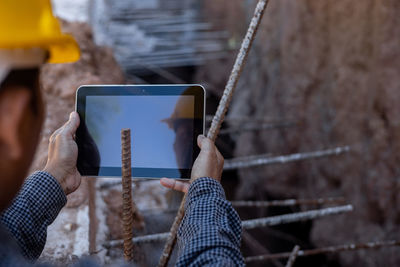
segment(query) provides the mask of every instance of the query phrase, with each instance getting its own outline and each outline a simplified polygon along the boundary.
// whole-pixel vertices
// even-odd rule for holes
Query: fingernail
[[[197,137],[201,140],[202,140],[206,137],[204,135],[200,135]]]

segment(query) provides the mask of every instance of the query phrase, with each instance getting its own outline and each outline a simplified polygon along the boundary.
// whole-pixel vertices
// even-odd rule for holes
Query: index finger
[[[162,185],[165,187],[178,191],[182,192],[187,193],[189,188],[189,183],[187,182],[183,182],[175,180],[177,179],[162,178],[160,181],[161,185]]]

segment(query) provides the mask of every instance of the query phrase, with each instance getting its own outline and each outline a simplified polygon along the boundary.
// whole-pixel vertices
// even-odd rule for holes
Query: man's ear
[[[13,88],[4,88],[0,95],[0,149],[5,151],[2,155],[8,155],[13,160],[19,159],[23,154],[24,149],[20,134],[19,132],[24,121],[24,116],[29,108],[31,99],[31,92],[24,88],[15,87]]]

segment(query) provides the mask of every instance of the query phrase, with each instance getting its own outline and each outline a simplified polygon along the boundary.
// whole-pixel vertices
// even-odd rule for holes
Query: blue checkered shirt
[[[180,252],[176,266],[244,266],[244,261],[240,251],[241,233],[242,231],[240,218],[230,203],[225,197],[224,191],[220,183],[211,178],[201,178],[193,182],[189,189],[187,200],[185,204],[185,215],[178,231],[178,244]]]
[[[23,256],[29,260],[34,260],[39,257],[45,245],[47,234],[47,228],[55,219],[62,208],[66,203],[67,199],[59,183],[48,173],[42,171],[36,172],[27,178],[20,192],[14,200],[12,204],[0,217],[0,222],[12,235],[15,239]],[[0,260],[2,255],[0,250]]]
[[[222,187],[218,182],[210,178],[199,178],[190,187],[186,204],[186,213],[178,232],[178,244],[181,252],[176,266],[243,266],[244,262],[240,250],[241,223],[237,214],[225,197]],[[49,174],[45,172],[36,172],[27,179],[20,192],[11,205],[0,217],[0,242],[0,266],[26,266],[39,257],[46,242],[47,228],[54,220],[66,202],[66,196],[57,181]],[[76,266],[99,266],[94,262],[86,260],[77,263]]]

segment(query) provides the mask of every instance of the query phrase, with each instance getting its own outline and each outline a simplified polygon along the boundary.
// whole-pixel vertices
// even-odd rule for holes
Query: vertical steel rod
[[[210,139],[215,142],[226,113],[232,98],[233,94],[247,59],[250,50],[268,2],[268,0],[259,0],[255,10],[255,12],[243,41],[224,91],[207,136]],[[186,194],[185,194],[176,217],[171,228],[170,233],[161,256],[158,266],[163,267],[167,266],[173,249],[176,242],[176,237],[179,226],[184,216],[184,204],[186,200]]]
[[[122,193],[123,205],[122,210],[123,232],[123,238],[124,256],[125,260],[129,262],[133,260],[133,244],[132,240],[133,236],[133,216],[132,201],[131,170],[131,138],[130,129],[121,129],[122,157]]]

